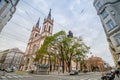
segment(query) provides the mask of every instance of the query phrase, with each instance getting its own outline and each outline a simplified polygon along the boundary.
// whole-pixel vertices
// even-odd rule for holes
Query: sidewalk
[[[119,78],[116,76],[115,75],[115,80],[120,80],[120,76]]]
[[[49,75],[69,75],[69,73],[67,72],[61,73],[63,72],[58,73],[57,71],[55,72],[49,72]]]

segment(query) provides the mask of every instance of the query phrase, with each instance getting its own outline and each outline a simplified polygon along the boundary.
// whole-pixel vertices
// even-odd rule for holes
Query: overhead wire
[[[23,2],[38,12],[39,12],[43,15],[46,16],[46,14],[42,12],[38,9],[34,7],[30,4],[24,0],[22,0]],[[64,29],[68,29],[66,27],[59,23],[54,20],[54,22],[60,26]],[[51,16],[53,17],[52,14]]]
[[[28,5],[29,7],[33,8],[35,10],[45,16],[47,15],[38,9],[32,6],[31,4],[28,3],[27,1],[24,0],[21,1]],[[19,27],[21,26],[23,28],[26,29],[26,30],[31,32],[31,29],[28,28],[22,25],[11,20],[10,22],[18,26]],[[62,25],[63,24],[57,23],[56,21],[54,21],[57,24],[63,28],[64,30],[65,28],[67,29],[65,26]],[[21,18],[24,18],[24,16],[21,15],[20,14],[16,13],[16,15],[20,16]],[[21,40],[23,40],[15,39],[16,40],[20,41],[20,42],[27,43]],[[8,33],[8,35],[16,36],[15,35]],[[26,15],[31,16],[25,11]],[[83,11],[81,11],[81,14]],[[11,39],[14,39],[14,38],[11,38]],[[53,17],[53,16],[52,17]],[[28,21],[29,22],[29,21]],[[31,23],[31,22],[30,22]],[[9,37],[10,38],[10,37]]]
[[[17,40],[24,43],[28,43],[24,41],[17,38],[15,38],[15,35],[10,33],[5,34],[7,33],[5,33],[1,35],[2,39],[4,37],[6,37],[10,39],[16,40],[17,42]],[[12,38],[11,39],[11,37],[12,37]]]

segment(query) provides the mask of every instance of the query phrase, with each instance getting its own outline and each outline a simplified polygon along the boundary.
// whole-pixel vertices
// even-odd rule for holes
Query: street
[[[12,73],[7,73],[6,76],[0,76],[0,80],[101,80],[101,73],[99,72],[94,72],[84,73],[80,73],[77,75],[69,75],[68,73],[62,74],[63,73],[59,74],[55,72],[56,73],[51,73],[48,75],[37,75],[33,74],[29,75],[31,74],[25,75],[20,75]],[[119,80],[116,76],[115,80]]]
[[[75,75],[63,74],[58,74],[60,75],[56,74],[44,75],[20,75],[8,73],[6,76],[1,76],[2,79],[0,79],[1,80],[99,80],[101,75],[101,74],[97,72],[95,73],[86,73],[88,74],[80,73],[79,75]]]

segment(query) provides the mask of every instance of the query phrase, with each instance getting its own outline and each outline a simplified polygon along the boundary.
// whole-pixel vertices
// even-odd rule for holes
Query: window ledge
[[[119,25],[115,25],[114,27],[107,31],[110,32],[118,26]]]

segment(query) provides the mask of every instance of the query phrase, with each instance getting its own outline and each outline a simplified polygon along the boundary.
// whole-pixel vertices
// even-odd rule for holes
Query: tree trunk
[[[68,65],[67,63],[68,68],[68,72],[72,71],[71,70],[71,57],[69,61],[68,59]]]
[[[78,61],[76,61],[76,70],[78,70]]]
[[[49,54],[49,62],[50,60],[49,64],[50,68],[49,66],[50,69],[50,73],[52,70],[52,64],[51,59]]]
[[[68,62],[68,72],[72,71],[71,70],[71,62]]]
[[[63,58],[62,65],[62,71],[64,74],[64,60]]]

